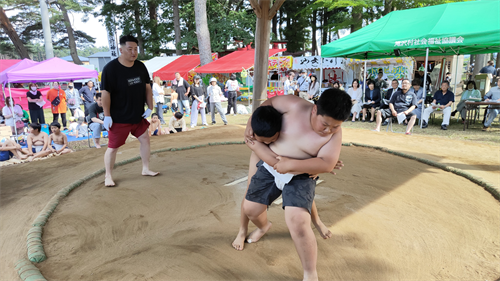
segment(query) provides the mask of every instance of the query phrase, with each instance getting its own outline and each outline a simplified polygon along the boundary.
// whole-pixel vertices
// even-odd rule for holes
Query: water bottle
[[[439,111],[441,110],[440,105],[438,102],[436,110]]]

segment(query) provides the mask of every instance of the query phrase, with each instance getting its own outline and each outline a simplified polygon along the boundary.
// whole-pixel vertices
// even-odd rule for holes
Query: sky
[[[91,15],[89,15],[89,20],[85,23],[81,21],[83,15],[79,14],[73,14],[73,22],[72,24],[74,29],[83,31],[91,36],[95,38],[96,42],[95,47],[109,46],[108,45],[106,30],[103,22],[99,22],[99,20]],[[121,33],[118,31],[118,36]]]

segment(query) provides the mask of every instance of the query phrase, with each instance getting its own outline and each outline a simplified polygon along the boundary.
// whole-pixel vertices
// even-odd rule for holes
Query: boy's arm
[[[52,147],[51,143],[52,145],[52,134],[48,136],[48,142],[44,142],[44,145],[43,150],[46,150],[47,148],[48,147],[50,151],[55,152],[57,151]]]
[[[306,173],[314,175],[314,174],[329,173],[334,170],[339,158],[342,142],[342,133],[341,129],[333,135],[329,142],[324,145],[319,151],[317,157],[303,160],[297,160],[280,156],[276,158],[280,161],[273,167],[277,172],[285,174],[286,173]]]
[[[28,155],[31,155],[29,156],[33,155],[32,148],[32,139],[31,135],[28,135],[27,139],[28,149]]]
[[[63,145],[60,150],[57,151],[57,153],[61,153],[63,150],[67,148],[68,144],[67,136],[63,133]]]
[[[256,141],[252,143],[247,142],[247,146],[264,162],[271,166],[277,165],[278,161],[277,159],[278,155],[273,152],[266,144]]]

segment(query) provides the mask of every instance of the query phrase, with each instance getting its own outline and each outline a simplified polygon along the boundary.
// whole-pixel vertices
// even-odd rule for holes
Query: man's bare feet
[[[235,239],[232,243],[233,248],[239,251],[242,251],[244,248],[245,239],[246,237],[247,231],[241,230],[241,228]]]
[[[257,228],[249,234],[247,239],[245,240],[249,243],[253,243],[258,242],[267,231],[271,228],[272,224],[269,220],[268,223],[263,229],[261,229]]]
[[[101,145],[96,143],[95,146],[97,149],[101,148]]]
[[[332,237],[332,234],[330,230],[320,221],[319,223],[314,223],[315,226],[318,231],[323,239],[328,239]]]
[[[318,280],[318,276],[316,271],[312,273],[308,273],[306,272],[305,271],[303,281],[316,281]]]
[[[105,177],[105,186],[108,187],[113,187],[115,186],[115,182],[113,180],[111,176],[107,177]]]
[[[158,175],[160,173],[158,172],[153,172],[149,170],[143,170],[142,173],[143,176],[151,176],[153,177]]]

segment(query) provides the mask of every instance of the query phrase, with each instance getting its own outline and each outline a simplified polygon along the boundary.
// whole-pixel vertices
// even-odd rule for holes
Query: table
[[[473,112],[469,112],[481,106],[486,106],[493,105],[500,106],[500,104],[497,102],[480,102],[469,101],[465,102],[466,115],[466,119],[464,123],[464,127],[463,131],[465,131],[467,127],[468,130],[469,123],[470,123],[473,116],[474,116],[474,122],[475,120],[475,115]]]

